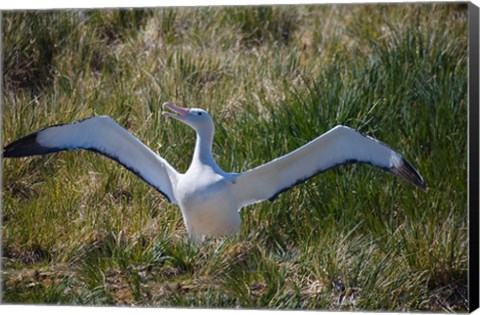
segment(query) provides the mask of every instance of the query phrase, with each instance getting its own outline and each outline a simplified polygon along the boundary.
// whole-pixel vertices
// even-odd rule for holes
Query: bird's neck
[[[218,167],[213,157],[212,150],[214,131],[197,132],[196,144],[193,157],[191,167],[199,163],[203,165],[209,165],[215,168]]]

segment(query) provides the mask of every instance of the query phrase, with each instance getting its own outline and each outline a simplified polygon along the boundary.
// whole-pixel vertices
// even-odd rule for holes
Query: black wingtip
[[[3,151],[2,158],[11,158],[24,157],[36,155],[40,155],[50,153],[57,151],[57,150],[50,148],[42,146],[36,141],[38,133],[34,133],[19,139],[5,146]]]
[[[394,167],[389,170],[395,175],[404,179],[419,188],[423,191],[425,192],[427,191],[427,187],[422,177],[415,168],[408,163],[405,159],[402,159],[403,164],[399,167]]]

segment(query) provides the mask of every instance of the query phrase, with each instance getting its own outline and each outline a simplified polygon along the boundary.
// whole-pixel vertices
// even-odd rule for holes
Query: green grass
[[[188,166],[194,146],[194,132],[186,126],[162,118],[160,104],[166,101],[210,110],[216,122],[214,153],[220,166],[227,171],[241,172],[289,152],[338,124],[346,124],[393,146],[420,170],[429,188],[427,194],[379,170],[361,164],[333,169],[279,196],[273,204],[267,202],[243,208],[240,234],[190,245],[179,209],[167,203],[155,190],[114,162],[91,152],[65,152],[47,156],[3,161],[2,300],[6,303],[32,303],[98,305],[190,306],[196,307],[416,311],[466,311],[468,306],[467,283],[468,264],[467,163],[467,6],[456,4],[380,5],[376,4],[160,9],[45,12],[7,12],[3,14],[3,145],[43,127],[96,115],[109,115],[183,172]]]

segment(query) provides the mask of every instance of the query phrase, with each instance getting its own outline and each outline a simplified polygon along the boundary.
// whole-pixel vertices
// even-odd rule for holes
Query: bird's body
[[[212,155],[212,147],[214,132],[213,120],[206,111],[199,109],[186,109],[167,103],[163,106],[173,112],[164,112],[165,116],[177,119],[187,124],[196,131],[197,139],[192,161],[187,171],[183,174],[179,173],[165,160],[152,151],[109,117],[105,116],[94,117],[68,124],[49,127],[15,141],[4,148],[3,157],[19,157],[51,153],[64,150],[86,149],[100,153],[118,162],[137,175],[160,192],[172,203],[176,204],[180,207],[189,235],[197,240],[201,240],[206,236],[215,237],[237,233],[240,226],[239,210],[245,206],[266,200],[273,201],[277,195],[332,167],[348,163],[367,163],[388,171],[422,189],[426,189],[423,179],[416,170],[397,153],[384,144],[345,126],[338,126],[296,150],[286,155],[242,173],[226,173],[218,166]]]
[[[238,206],[232,188],[235,176],[234,175],[226,174],[208,166],[202,165],[198,167],[191,168],[183,175],[181,175],[175,188],[175,196],[182,211],[185,224],[190,235],[194,235],[197,239],[205,235],[216,237],[225,235],[232,234],[238,231],[240,224],[240,217],[238,211]]]

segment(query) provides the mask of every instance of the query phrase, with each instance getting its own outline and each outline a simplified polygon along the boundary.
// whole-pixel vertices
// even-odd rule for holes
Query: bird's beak
[[[168,102],[167,102],[163,104],[163,109],[166,110],[170,110],[173,112],[165,112],[167,111],[162,112],[163,116],[181,120],[186,117],[189,113],[190,111],[189,109],[177,106],[172,103]]]

